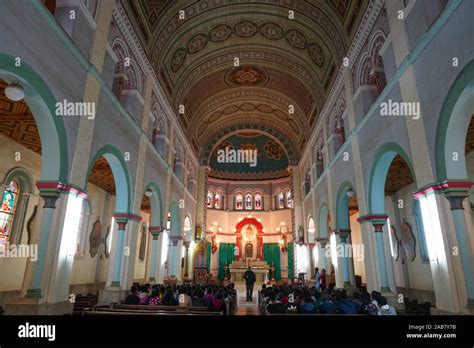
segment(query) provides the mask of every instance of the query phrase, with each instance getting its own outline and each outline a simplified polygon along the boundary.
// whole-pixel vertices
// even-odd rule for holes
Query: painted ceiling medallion
[[[230,71],[228,75],[228,80],[230,84],[240,86],[254,86],[263,84],[268,81],[267,75],[264,71],[259,68],[252,66],[242,66]]]
[[[196,35],[188,42],[187,46],[188,52],[188,53],[193,54],[203,49],[206,45],[208,41],[208,39],[207,35],[200,33]]]
[[[183,64],[186,57],[186,52],[184,49],[180,48],[174,54],[172,58],[171,67],[173,72],[177,72],[179,69]]]
[[[294,47],[301,50],[306,48],[307,41],[304,35],[299,31],[295,29],[290,29],[286,34],[286,38],[289,43]]]
[[[265,153],[268,159],[279,160],[284,154],[282,148],[276,142],[272,140],[268,140],[264,146]]]
[[[276,24],[271,22],[267,22],[267,23],[262,24],[260,28],[260,31],[265,38],[267,39],[274,40],[278,40],[282,38],[283,36],[283,30],[280,26]]]
[[[323,67],[324,63],[324,55],[319,45],[315,43],[313,43],[308,46],[308,50],[310,55],[312,59],[319,67]]]
[[[215,42],[222,42],[228,39],[232,34],[232,29],[229,25],[223,24],[222,24],[213,28],[210,32],[209,37],[210,41]]]
[[[249,38],[257,34],[258,30],[257,25],[250,21],[245,21],[238,23],[235,27],[235,33],[237,36],[245,38]]]

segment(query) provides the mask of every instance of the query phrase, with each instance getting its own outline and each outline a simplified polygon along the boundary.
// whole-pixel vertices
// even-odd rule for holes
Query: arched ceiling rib
[[[226,127],[251,123],[264,125],[279,131],[292,145],[296,151],[300,152],[309,136],[340,65],[367,4],[368,0],[185,0],[172,1],[151,0],[121,0],[172,105],[177,112],[180,105],[184,105],[185,113],[179,115],[180,122],[190,141],[198,152],[202,151],[208,141]],[[294,19],[289,18],[289,10],[294,11]],[[239,58],[239,65],[235,67],[235,58]],[[294,107],[294,113],[290,113],[290,105]]]

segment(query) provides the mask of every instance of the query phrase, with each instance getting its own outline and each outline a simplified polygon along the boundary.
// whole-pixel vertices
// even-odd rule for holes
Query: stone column
[[[454,223],[458,247],[464,276],[467,298],[467,308],[474,308],[474,260],[471,248],[470,240],[468,234],[468,230],[465,219],[463,203],[464,199],[468,197],[468,190],[462,191],[449,190],[445,190],[445,195],[449,202],[452,216]]]
[[[39,229],[38,256],[37,261],[32,266],[32,274],[26,297],[39,298],[45,296],[42,292],[42,278],[45,271],[45,265],[51,233],[53,228],[52,224],[56,206],[56,202],[59,197],[59,193],[45,192],[39,192],[44,201],[43,211],[41,225]]]
[[[189,279],[188,271],[188,267],[189,251],[190,241],[184,241],[183,244],[185,248],[185,250],[184,273],[183,280],[186,280],[188,277]]]
[[[114,214],[115,221],[118,225],[117,234],[117,240],[115,256],[113,273],[111,286],[119,288],[121,287],[122,274],[123,268],[123,257],[125,253],[124,247],[126,230],[126,226],[128,222],[128,218],[125,218],[118,216],[122,214]]]
[[[385,215],[365,215],[357,219],[359,223],[367,222],[371,222],[374,228],[376,243],[377,260],[379,265],[380,287],[380,293],[389,293],[390,291],[385,253],[384,247],[383,236],[383,228],[389,216]]]
[[[178,258],[180,258],[180,255],[178,249],[178,242],[183,238],[180,236],[170,236],[170,241],[172,242],[171,259],[170,277],[176,277],[178,272],[177,273],[178,263]]]
[[[161,264],[161,258],[157,257],[160,249],[159,246],[161,240],[162,243],[162,238],[160,238],[164,229],[160,226],[149,226],[149,230],[153,237],[152,244],[152,248],[150,272],[150,281],[157,281],[158,277],[158,270],[160,269],[159,261]]]
[[[327,267],[326,250],[326,246],[329,241],[329,238],[320,237],[316,239],[319,243],[319,248],[320,248],[318,253],[319,255],[319,257],[322,261],[320,266],[320,270],[325,269],[327,272]]]
[[[344,286],[350,286],[351,284],[350,272],[349,257],[347,254],[347,240],[350,234],[351,230],[349,229],[338,229],[334,231],[339,237],[341,243],[342,251],[342,255],[343,260],[342,264],[343,268],[343,282]]]

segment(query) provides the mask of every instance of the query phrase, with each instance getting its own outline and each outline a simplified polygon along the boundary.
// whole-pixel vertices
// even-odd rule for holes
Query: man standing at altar
[[[250,265],[247,270],[244,274],[243,278],[245,279],[246,285],[246,294],[247,302],[251,302],[253,301],[252,296],[253,298],[253,289],[256,278],[255,273],[252,271]]]

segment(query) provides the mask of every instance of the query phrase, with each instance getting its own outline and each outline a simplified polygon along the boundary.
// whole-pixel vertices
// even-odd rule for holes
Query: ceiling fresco
[[[241,124],[260,124],[281,132],[299,156],[313,128],[367,4],[368,0],[189,0],[169,1],[147,0],[120,0],[175,111],[183,104],[186,112],[179,114],[180,124],[200,157],[209,140],[224,128]]]
[[[288,167],[289,163],[286,151],[277,139],[270,137],[259,132],[243,131],[225,138],[214,147],[211,154],[209,164],[211,169],[209,175],[214,178],[227,179],[250,180],[275,179],[285,177],[289,175]],[[237,153],[238,150],[242,150],[240,163]],[[232,151],[234,151],[235,159],[232,161]],[[252,157],[247,156],[253,151]],[[244,160],[251,159],[248,161]]]

